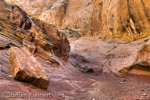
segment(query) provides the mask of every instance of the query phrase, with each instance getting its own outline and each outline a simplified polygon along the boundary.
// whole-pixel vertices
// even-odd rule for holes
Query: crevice
[[[143,6],[144,9],[143,9],[145,13],[145,15],[147,18],[150,24],[150,18],[149,20],[150,16],[148,15],[149,11],[148,13],[147,10],[145,6],[145,2],[144,4],[143,0],[141,0],[141,2]]]
[[[138,70],[150,72],[150,66],[146,66],[137,64],[135,65],[134,65],[129,68],[128,67],[128,71],[130,71],[134,69],[137,69]]]
[[[86,72],[89,73],[93,73],[94,71],[94,70],[90,68],[89,70],[88,68]]]

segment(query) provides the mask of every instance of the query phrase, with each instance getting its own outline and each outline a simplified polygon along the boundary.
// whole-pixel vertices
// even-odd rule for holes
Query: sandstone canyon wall
[[[149,34],[149,29],[150,25],[149,18],[149,8],[150,8],[148,0],[31,0],[33,1],[25,0],[20,1],[16,0],[8,0],[16,3],[26,11],[29,15],[34,16],[40,19],[48,21],[56,25],[58,28],[63,29],[67,28],[77,31],[83,36],[95,35],[99,35],[101,37],[108,39],[114,39],[115,41],[124,42],[128,42],[143,38],[148,36]]]
[[[68,40],[65,34],[52,24],[32,17],[28,15],[25,11],[15,4],[8,2],[4,2],[4,0],[0,0],[0,89],[0,100],[8,100],[12,99],[7,96],[7,92],[15,93],[20,92],[25,94],[29,94],[30,92],[47,94],[51,94],[50,98],[42,99],[43,100],[50,100],[48,99],[57,100],[64,100],[64,98],[58,97],[55,92],[72,91],[78,88],[82,88],[91,85],[94,81],[87,78],[86,79],[81,75],[82,73],[72,66],[68,61],[69,54],[70,50],[70,45]],[[29,99],[34,100],[34,98]],[[17,98],[20,99],[22,98]]]
[[[69,28],[80,32],[80,34],[85,36],[87,35],[91,35],[94,33],[98,32],[102,29],[101,26],[99,27],[102,23],[101,22],[101,15],[102,3],[99,3],[102,1],[84,0],[44,0],[46,1],[40,0],[35,0],[31,1],[27,0],[22,0],[21,2],[16,0],[9,0],[12,2],[16,3],[22,8],[30,15],[38,18],[44,20],[48,21],[56,25],[57,27],[62,29]]]
[[[100,83],[100,89],[97,84],[95,81],[104,82],[104,80],[99,80],[93,78],[96,76],[101,77],[110,75],[113,81],[117,82],[113,88],[115,91],[118,84],[126,90],[129,93],[126,87],[134,89],[132,85],[123,85],[126,80],[121,81],[121,84],[117,81],[113,79],[115,75],[121,77],[125,77],[132,74],[147,76],[150,77],[150,46],[149,27],[149,5],[148,0],[76,0],[5,0],[9,2],[4,2],[4,0],[0,0],[0,72],[0,94],[10,91],[13,93],[20,91],[23,93],[28,93],[32,92],[37,93],[51,93],[51,100],[64,100],[66,96],[70,95],[74,97],[75,96],[86,91],[94,94],[97,92],[90,92],[87,87],[92,88],[95,84],[96,89],[100,90],[101,87],[110,92],[106,87],[110,88],[111,83],[104,86]],[[81,37],[78,39],[70,43],[69,42],[66,35],[71,35],[68,37]],[[0,95],[0,99],[10,99]],[[80,71],[85,72],[92,73],[94,74],[89,74],[81,73]],[[109,98],[108,93],[103,96]],[[10,2],[11,1],[17,3],[19,6]],[[101,93],[105,93],[102,88]],[[144,91],[141,89],[137,89],[139,94],[139,90]],[[130,42],[128,43],[120,43],[122,42]],[[93,36],[99,36],[99,37],[91,37]],[[87,97],[88,99],[88,95],[83,95]],[[89,37],[83,37],[85,36],[91,36]],[[93,97],[89,98],[93,100]],[[118,89],[116,93],[118,94]],[[122,88],[120,88],[121,92]],[[80,98],[84,98],[79,96]]]
[[[43,22],[39,20],[35,19],[32,20],[30,16],[19,7],[16,4],[8,3],[0,1],[0,13],[1,11],[0,18],[0,46],[1,50],[0,52],[3,52],[3,56],[1,56],[1,58],[6,60],[1,60],[2,67],[3,66],[7,68],[8,68],[8,64],[9,66],[9,71],[6,73],[8,74],[10,70],[10,74],[16,79],[20,81],[25,81],[44,89],[47,89],[49,85],[49,81],[48,76],[43,68],[43,67],[36,59],[34,55],[34,54],[44,59],[49,61],[49,63],[50,63],[56,67],[58,67],[59,63],[53,57],[57,56],[61,58],[62,59],[67,61],[69,54],[70,48],[69,43],[64,33],[58,31],[58,29],[53,25],[49,23]],[[8,63],[8,57],[9,58],[9,65]],[[7,51],[7,54],[4,53]]]

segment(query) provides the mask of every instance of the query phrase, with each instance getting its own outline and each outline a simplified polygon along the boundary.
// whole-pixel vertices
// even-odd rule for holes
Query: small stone
[[[125,82],[120,82],[120,84],[123,84]]]
[[[147,94],[144,94],[140,97],[145,98],[149,98]]]
[[[143,96],[147,96],[147,94],[143,94]]]
[[[9,77],[13,77],[13,75],[8,75]]]

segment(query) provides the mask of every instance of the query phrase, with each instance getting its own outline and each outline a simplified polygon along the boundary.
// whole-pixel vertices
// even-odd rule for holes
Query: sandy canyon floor
[[[88,87],[80,89],[75,90],[71,92],[65,92],[59,94],[63,94],[65,95],[61,96],[65,98],[65,100],[149,100],[150,98],[150,81],[146,81],[148,80],[148,76],[146,79],[145,76],[132,75],[125,78],[118,78],[115,76],[108,76],[102,75],[88,74],[82,74],[86,79],[87,77],[92,79],[95,80],[95,83],[92,85]]]

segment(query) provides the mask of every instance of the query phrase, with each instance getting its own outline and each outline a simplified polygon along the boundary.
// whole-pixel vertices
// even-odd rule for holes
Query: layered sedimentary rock
[[[148,0],[110,0],[78,0],[51,0],[53,1],[46,0],[48,1],[34,0],[35,1],[23,0],[18,2],[17,0],[11,0],[9,1],[14,2],[18,4],[26,11],[31,15],[50,22],[54,24],[59,28],[68,28],[72,29],[76,31],[79,31],[82,36],[94,35],[98,35],[101,37],[108,39],[114,39],[115,41],[124,42],[128,42],[143,38],[148,36],[149,34],[149,29],[150,25],[149,18],[149,8],[150,8]]]
[[[9,65],[10,74],[13,75],[16,80],[28,82],[34,85],[43,89],[47,89],[49,85],[49,81],[48,76],[46,72],[42,66],[36,59],[28,50],[26,47],[20,48],[16,47],[12,47],[10,50]]]
[[[44,1],[40,0],[33,0],[35,1],[25,0],[20,1],[14,0],[8,0],[15,3],[16,3],[26,11],[29,15],[34,16],[38,18],[43,20],[48,21],[54,24],[59,28],[64,29],[66,28],[81,32],[79,33],[84,36],[91,35],[100,31],[101,28],[102,30],[101,23],[101,14],[102,4],[100,0],[78,0],[48,0]]]
[[[69,55],[70,48],[69,43],[64,33],[58,31],[58,29],[53,25],[49,23],[44,22],[34,18],[34,20],[19,7],[16,5],[11,3],[7,3],[3,1],[0,1],[0,13],[1,11],[0,20],[0,45],[1,51],[0,49],[1,55],[1,71],[2,71],[6,74],[12,74],[13,76],[16,80],[28,82],[41,88],[46,89],[48,88],[49,84],[49,80],[46,73],[41,64],[37,61],[35,57],[32,57],[35,55],[47,61],[54,66],[58,68],[59,64],[55,59],[54,57],[56,56],[66,61],[68,59]],[[10,53],[9,51],[10,48]],[[8,65],[9,62],[9,66]]]
[[[1,35],[7,37],[11,37],[9,38],[11,39],[7,38],[9,42],[6,46],[7,46],[10,44],[16,45],[19,46],[26,46],[32,53],[36,53],[37,49],[37,45],[38,46],[44,49],[44,51],[48,52],[49,54],[53,52],[54,52],[55,55],[60,57],[64,59],[65,60],[67,60],[69,51],[70,50],[69,43],[64,33],[59,32],[55,26],[49,23],[46,23],[34,18],[34,20],[33,20],[20,8],[14,4],[10,4],[3,2],[1,2],[1,7],[7,7],[5,8],[1,8],[1,17],[0,15],[1,21]],[[62,45],[64,46],[61,46]]]
[[[143,38],[148,36],[149,34],[149,29],[150,25],[149,20],[149,10],[150,6],[149,5],[149,1],[147,0],[121,0],[117,1],[117,0],[110,1],[104,0],[103,5],[103,11],[102,16],[103,20],[102,21],[103,25],[103,29],[102,29],[104,32],[105,38],[111,38],[117,41],[123,41],[127,42]]]
[[[32,19],[37,26],[41,29],[42,29],[45,34],[46,32],[49,38],[50,36],[50,40],[54,46],[53,48],[52,48],[55,55],[61,58],[62,58],[62,59],[67,61],[67,60],[69,56],[70,49],[69,42],[64,32],[58,30],[55,26],[56,25],[51,24],[47,22],[45,22],[35,18],[32,18]],[[47,52],[48,51],[48,47],[47,50],[45,47],[44,50],[45,48]]]
[[[95,38],[81,38],[71,43],[71,49],[69,61],[76,67],[80,70],[84,72],[103,72],[104,74],[111,75],[111,73],[113,73],[118,76],[120,77],[124,77],[130,74],[133,74],[150,76],[150,55],[149,57],[150,49],[149,45],[150,43],[150,39],[148,36],[147,38],[133,42],[125,44],[123,43],[119,43],[112,41],[102,41],[101,39]]]
[[[58,30],[55,26],[50,23],[42,21],[36,18],[32,18],[18,6],[14,4],[6,2],[0,1],[0,58],[0,94],[6,93],[10,91],[13,93],[21,92],[22,93],[31,93],[29,92],[48,94],[50,93],[51,95],[50,99],[55,100],[64,99],[57,96],[52,93],[67,91],[66,92],[74,91],[73,90],[86,87],[92,84],[94,81],[81,75],[82,73],[72,66],[67,60],[69,56],[70,46],[67,38],[63,31]],[[0,95],[0,99],[11,99],[5,96]],[[42,90],[32,85],[34,85],[47,90]],[[44,100],[50,98],[39,98]],[[15,81],[13,78],[20,81],[22,82]],[[34,97],[29,99],[34,100]]]
[[[19,46],[19,47],[23,45],[24,46],[26,46],[32,53],[36,53],[37,49],[37,45],[38,46],[44,49],[44,51],[50,54],[51,53],[52,55],[53,51],[55,55],[60,57],[64,59],[65,60],[67,60],[69,51],[70,50],[69,43],[64,33],[59,32],[55,26],[50,24],[51,23],[46,23],[39,20],[37,21],[34,17],[34,21],[32,20],[30,16],[25,13],[22,9],[14,4],[10,4],[3,2],[1,2],[1,17],[0,15],[1,21],[0,28],[1,26],[1,35],[7,37],[8,41],[9,41],[8,45],[11,44]],[[62,46],[63,44],[63,48]]]

